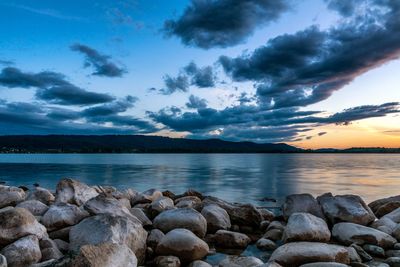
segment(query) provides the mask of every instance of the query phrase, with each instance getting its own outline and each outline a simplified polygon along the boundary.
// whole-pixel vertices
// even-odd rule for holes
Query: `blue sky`
[[[379,144],[390,146],[400,146],[399,134],[386,134],[399,132],[398,102],[400,98],[398,87],[400,78],[397,74],[399,67],[400,40],[390,39],[389,28],[398,6],[385,6],[374,0],[351,0],[347,6],[337,0],[275,1],[282,6],[273,5],[264,0],[238,1],[229,0],[111,1],[0,1],[0,72],[1,107],[0,112],[0,134],[94,133],[157,134],[197,138],[215,137],[230,140],[249,140],[259,142],[286,142],[305,147],[335,146],[335,140],[348,136],[362,135],[363,146]],[[327,97],[314,101],[290,104],[291,100],[283,99],[283,104],[277,104],[282,95],[270,96],[271,84],[279,84],[278,92],[298,92],[307,98],[317,85],[321,85],[318,75],[327,75],[320,73],[311,74],[312,83],[305,85],[303,81],[290,81],[292,88],[283,89],[280,75],[272,77],[269,69],[277,66],[262,58],[249,61],[250,67],[244,68],[237,63],[252,57],[258,49],[266,48],[266,57],[272,53],[273,40],[286,40],[304,31],[308,42],[312,34],[326,38],[316,52],[298,48],[298,38],[284,45],[279,56],[292,61],[300,57],[289,58],[285,53],[315,53],[315,56],[301,55],[307,61],[305,67],[310,67],[314,63],[326,63],[338,49],[354,51],[355,57],[362,57],[378,50],[383,52],[388,45],[391,50],[380,57],[355,62],[354,71],[343,76],[341,68],[330,68],[330,78],[325,81],[340,80],[340,86]],[[76,88],[68,93],[68,97],[81,98],[87,91],[99,94],[101,101],[76,101],[67,103],[52,92],[53,84],[23,86],[24,83],[10,85],[8,68],[36,77],[41,72],[57,73],[68,88]],[[335,29],[343,36],[352,33],[352,27],[360,32],[363,27],[384,35],[388,42],[357,54],[359,47],[343,39],[336,39],[342,43],[339,48],[334,48]],[[196,64],[198,73],[208,66],[211,73],[212,84],[201,86],[184,69],[191,61]],[[96,51],[101,64],[121,70],[121,75],[95,74],[96,66],[88,58],[84,51]],[[167,74],[176,83],[175,77],[183,76],[189,84],[183,90],[171,91],[166,83]],[[88,118],[84,111],[94,107],[113,109],[113,113]],[[186,105],[191,95],[206,104],[200,107],[190,108]],[[203,14],[211,10],[222,17],[211,18],[212,26],[198,23],[210,20]],[[15,108],[15,103],[27,103],[42,109],[38,110]],[[195,43],[205,32],[214,30],[205,43]],[[237,72],[231,71],[219,59],[224,55]],[[167,37],[166,20],[176,24]],[[367,19],[372,17],[382,29],[375,30]],[[56,112],[70,115],[68,119],[51,116]],[[35,118],[29,121],[17,119],[25,116],[24,111]],[[259,70],[251,69],[259,60],[265,60]],[[374,43],[372,38],[362,43],[364,48]],[[197,22],[187,12],[191,8],[195,11]],[[289,61],[284,70],[296,71]],[[350,139],[341,146],[350,146],[356,139]],[[219,44],[221,36],[232,38]],[[246,93],[246,102],[239,101],[241,95]],[[261,86],[268,86],[266,97]],[[265,121],[265,116],[274,117],[273,121]],[[80,45],[83,49],[70,49],[74,45]],[[341,62],[348,65],[350,55]],[[282,120],[281,113],[291,113]],[[224,5],[232,7],[230,11],[223,9]],[[232,5],[243,6],[235,11]],[[256,10],[264,12],[259,18]],[[398,34],[394,26],[391,34]],[[316,112],[304,115],[304,111]],[[127,101],[128,95],[135,99]],[[257,77],[250,74],[257,72]]]

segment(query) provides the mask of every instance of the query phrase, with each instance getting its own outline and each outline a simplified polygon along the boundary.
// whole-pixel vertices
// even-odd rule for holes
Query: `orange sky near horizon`
[[[339,148],[339,149],[355,147],[375,147],[400,148],[400,116],[393,115],[382,118],[365,119],[367,120],[356,121],[351,124],[346,126],[340,125],[328,125],[316,128],[305,135],[313,137],[308,140],[304,140],[297,142],[288,142],[288,144],[307,149],[330,148]],[[327,134],[320,136],[317,135],[321,132],[327,132]]]

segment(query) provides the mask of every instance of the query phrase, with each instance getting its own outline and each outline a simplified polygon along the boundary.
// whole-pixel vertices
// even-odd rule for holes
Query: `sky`
[[[273,0],[124,0],[120,1],[58,0],[24,1],[0,0],[0,135],[29,134],[142,134],[201,139],[212,138],[234,141],[250,141],[262,143],[283,142],[303,148],[395,147],[400,147],[400,60],[400,3],[395,0]]]

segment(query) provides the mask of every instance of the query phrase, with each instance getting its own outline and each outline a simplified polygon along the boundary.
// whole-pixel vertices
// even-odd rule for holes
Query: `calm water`
[[[317,195],[326,192],[331,192],[337,194],[345,194],[349,193],[358,194],[368,201],[387,196],[400,194],[400,155],[396,154],[26,154],[2,154],[0,158],[0,180],[13,185],[31,185],[36,181],[42,186],[54,189],[58,180],[63,177],[73,177],[89,184],[113,185],[120,189],[130,187],[140,191],[152,188],[167,189],[177,193],[181,193],[190,188],[231,201],[256,203],[260,197],[272,197],[281,201],[284,196],[293,193],[301,193],[305,192]]]

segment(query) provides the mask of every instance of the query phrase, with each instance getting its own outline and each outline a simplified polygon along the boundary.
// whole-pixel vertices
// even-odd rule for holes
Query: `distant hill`
[[[259,144],[251,142],[230,142],[217,139],[199,140],[179,138],[172,138],[156,136],[130,135],[19,135],[11,136],[0,136],[0,153],[283,153],[302,152],[303,150],[283,143],[271,144]]]

